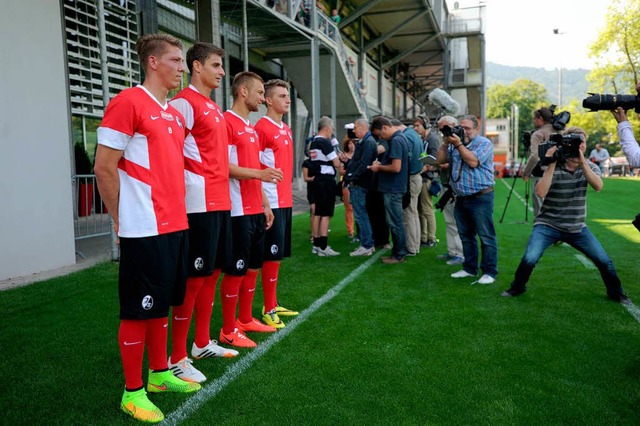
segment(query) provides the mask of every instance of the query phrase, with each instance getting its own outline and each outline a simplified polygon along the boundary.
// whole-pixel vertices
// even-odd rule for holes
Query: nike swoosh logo
[[[205,111],[204,114],[205,116],[209,114],[211,112],[209,111]]]
[[[276,139],[277,139],[281,136],[279,135],[278,135],[273,138]]]
[[[269,282],[273,282],[277,281],[277,278],[273,278],[269,279],[271,281]]]
[[[188,317],[174,317],[174,320],[181,321],[188,320]]]
[[[238,132],[237,131],[238,135],[242,135],[246,132]]]
[[[157,389],[162,391],[166,391],[167,389],[167,388],[166,384],[161,385],[163,386],[159,386],[152,384],[150,385],[154,386]]]
[[[234,340],[235,339],[230,339],[225,337],[225,340],[227,344],[233,344]]]
[[[229,298],[233,298],[238,296],[237,294],[233,295],[227,295],[229,294],[225,295],[225,297]]]
[[[124,345],[127,346],[129,346],[139,344],[142,342],[140,341],[134,342],[130,342],[124,341]]]
[[[155,117],[152,115],[150,116],[152,120],[156,120],[161,117],[157,116]]]

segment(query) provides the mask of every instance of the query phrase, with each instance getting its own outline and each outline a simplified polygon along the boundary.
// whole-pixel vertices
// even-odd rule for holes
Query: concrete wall
[[[70,137],[61,7],[58,1],[25,0],[21,1],[1,0],[0,37],[4,42],[0,54],[0,148],[0,280],[52,269],[75,263],[75,253],[72,206]]]

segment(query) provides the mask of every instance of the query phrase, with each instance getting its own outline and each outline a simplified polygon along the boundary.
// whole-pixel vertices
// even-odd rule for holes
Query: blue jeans
[[[402,193],[383,193],[386,221],[391,233],[393,245],[392,250],[392,256],[398,259],[404,258],[408,253],[406,246],[406,236],[403,222]]]
[[[534,268],[546,249],[558,241],[566,242],[589,258],[598,268],[607,290],[608,295],[615,298],[623,292],[620,279],[611,260],[598,240],[586,226],[578,233],[567,233],[543,224],[538,224],[534,227],[527,246],[526,251],[516,271],[511,287],[518,290],[524,290]]]
[[[369,249],[374,247],[374,243],[371,224],[367,213],[366,206],[367,189],[359,186],[349,185],[350,201],[352,205],[354,214],[354,218],[358,226],[359,235],[362,247]]]
[[[478,272],[478,245],[476,235],[480,238],[482,257],[480,267],[483,273],[495,278],[498,272],[497,267],[498,257],[497,240],[493,220],[494,191],[474,197],[457,197],[454,212],[459,234],[462,242],[464,258],[463,270],[475,276]]]

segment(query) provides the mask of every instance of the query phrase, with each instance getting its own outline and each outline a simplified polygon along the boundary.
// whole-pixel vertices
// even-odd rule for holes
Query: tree
[[[535,110],[543,106],[549,106],[548,97],[546,89],[543,85],[527,79],[517,79],[512,84],[508,85],[495,84],[488,89],[487,94],[487,118],[503,118],[511,116],[511,105],[514,104],[518,106],[519,112],[518,126],[520,131],[533,130],[532,117]],[[520,152],[525,152],[524,148],[521,144]]]
[[[635,89],[638,82],[638,71],[636,65],[640,63],[640,13],[640,0],[612,0],[606,16],[606,26],[600,33],[597,40],[590,46],[590,57],[596,59],[596,68],[589,74],[588,79],[594,86],[595,90],[602,91],[612,91],[616,93],[627,93]]]
[[[587,77],[590,83],[591,91],[599,93],[612,93],[635,94],[635,89],[639,80],[637,64],[640,64],[640,13],[640,0],[612,0],[605,19],[606,23],[605,27],[599,34],[597,39],[590,47],[590,57],[595,58],[596,66]],[[598,134],[602,139],[596,142],[606,143],[611,156],[620,155],[620,146],[617,140],[616,123],[609,111],[601,111],[596,113],[587,113],[592,122],[598,122],[604,130]],[[628,113],[629,118],[638,138],[638,118],[636,114]],[[590,139],[590,147],[596,143]]]

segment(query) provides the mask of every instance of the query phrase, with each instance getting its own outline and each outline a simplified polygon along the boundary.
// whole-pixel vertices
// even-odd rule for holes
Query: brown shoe
[[[399,259],[394,257],[390,257],[388,258],[383,258],[382,261],[383,263],[388,264],[394,264],[406,262],[404,257]]]

